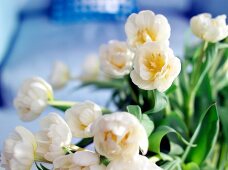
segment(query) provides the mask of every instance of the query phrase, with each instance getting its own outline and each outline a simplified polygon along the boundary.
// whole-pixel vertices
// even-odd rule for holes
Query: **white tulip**
[[[77,103],[65,112],[65,117],[66,121],[70,128],[74,137],[84,138],[91,137],[93,136],[91,131],[91,127],[95,120],[101,116],[102,116],[102,112],[100,107],[94,103],[89,101],[88,101],[81,103]]]
[[[112,77],[116,77],[117,78],[122,77],[125,75],[129,74],[132,68],[132,62],[134,57],[134,53],[131,52],[125,42],[115,41],[110,41],[109,43],[100,47],[100,62],[102,71]]]
[[[181,64],[180,60],[176,57],[174,55],[172,49],[171,49],[167,46],[163,44],[157,43],[146,43],[139,48],[137,49],[135,58],[134,63],[134,69],[131,73],[130,75],[133,82],[135,84],[140,88],[146,90],[151,90],[156,89],[160,91],[161,92],[163,92],[169,88],[174,80],[179,74],[181,69]]]
[[[73,159],[73,154],[67,154],[69,155],[65,155],[57,157],[53,162],[54,170],[77,170],[76,168],[78,167],[74,164]]]
[[[139,155],[130,159],[119,159],[111,161],[112,162],[108,165],[107,170],[162,170],[161,168],[156,165],[156,164],[151,161],[146,157],[144,156]]]
[[[36,139],[38,147],[37,148],[37,155],[42,158],[44,158],[49,161],[52,161],[57,157],[65,154],[63,148],[69,146],[71,142],[72,136],[70,129],[66,123],[58,114],[54,113],[50,113],[50,114],[43,118],[40,123],[41,129],[36,135]]]
[[[80,80],[85,81],[95,80],[99,78],[100,71],[99,64],[99,59],[97,55],[93,54],[92,54],[87,57],[86,58],[83,64],[82,69],[82,73],[80,77],[79,76]]]
[[[14,100],[14,105],[18,111],[19,116],[21,120],[26,121],[30,121],[36,119],[41,113],[47,105],[48,100],[51,100],[53,97],[53,93],[52,88],[46,81],[41,78],[37,77],[33,77],[25,81],[24,82],[18,92],[17,96]]]
[[[62,156],[54,160],[53,164],[54,166],[54,170],[105,170],[105,166],[104,165],[100,165],[100,161],[99,156],[95,153],[88,151],[78,151],[77,153]]]
[[[79,151],[75,153],[73,159],[74,163],[84,170],[105,170],[105,166],[101,164],[100,165],[100,160],[99,155],[93,152],[87,151]]]
[[[53,67],[52,74],[51,72],[50,78],[50,82],[53,87],[53,88],[58,89],[62,88],[63,87],[67,84],[70,79],[70,72],[68,66],[64,63],[60,61],[56,61]]]
[[[94,139],[94,143],[96,151],[100,154],[112,160],[122,157],[125,158],[131,157],[138,154],[141,148],[142,153],[146,155],[148,148],[148,141],[146,132],[144,128],[140,123],[137,118],[129,113],[125,112],[117,112],[111,114],[105,115],[96,121],[93,127]]]
[[[1,157],[2,161],[2,165],[1,166],[5,168],[7,170],[30,170],[34,161],[35,157],[35,151],[37,147],[36,143],[35,138],[31,132],[23,127],[19,126],[18,126],[5,142],[4,145]]]
[[[125,31],[127,36],[128,44],[133,48],[135,48],[147,42],[161,42],[168,43],[170,36],[171,29],[167,19],[165,16],[159,14],[155,15],[152,11],[146,10],[147,11],[142,11],[137,14],[131,14],[127,20],[126,24],[125,25]]]
[[[204,40],[210,42],[217,42],[227,37],[228,35],[228,26],[226,23],[226,15],[220,15],[215,18],[212,18],[211,14],[206,13],[202,13],[191,18],[190,24],[191,26],[192,31],[195,35]]]

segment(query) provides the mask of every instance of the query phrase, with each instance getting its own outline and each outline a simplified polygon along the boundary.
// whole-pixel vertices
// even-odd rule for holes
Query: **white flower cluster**
[[[76,103],[65,111],[65,119],[55,113],[51,113],[42,119],[40,123],[40,130],[34,134],[23,127],[18,126],[5,142],[1,156],[1,166],[7,170],[29,170],[35,161],[47,162],[53,164],[55,170],[158,170],[162,169],[145,156],[148,150],[148,140],[146,131],[138,119],[133,115],[127,112],[117,112],[103,115],[101,107],[90,101]],[[181,68],[181,62],[174,54],[172,50],[169,46],[170,28],[168,21],[163,15],[156,15],[151,11],[143,11],[137,14],[132,14],[128,19],[125,26],[125,30],[127,37],[127,42],[111,41],[106,45],[101,46],[100,51],[100,65],[102,70],[109,75],[115,78],[120,78],[126,75],[130,75],[132,82],[142,89],[147,90],[151,90],[156,89],[161,92],[166,91],[171,85],[180,72]],[[19,113],[20,118],[24,121],[31,121],[38,117],[48,104],[52,103],[54,100],[52,88],[49,84],[39,77],[35,77],[25,81],[21,87],[14,101],[14,104]],[[228,27],[225,22],[226,16],[219,16],[213,20],[209,14],[202,14],[192,18],[191,25],[194,34],[206,41],[213,42],[219,41],[227,37],[228,33]],[[57,88],[64,86],[70,78],[69,70],[63,63],[56,63],[51,79],[52,84]],[[80,138],[93,138],[95,150],[96,152],[89,151],[71,144],[73,137]],[[88,70],[85,77],[80,79],[87,80],[99,75]],[[100,156],[107,158],[109,162],[107,166],[101,162]],[[97,71],[98,64],[95,64],[92,70]]]
[[[175,56],[171,48],[169,48],[169,39],[171,30],[168,22],[165,16],[161,15],[156,15],[151,11],[142,11],[141,13],[135,14],[130,15],[125,25],[125,30],[127,37],[127,42],[112,41],[107,45],[102,45],[100,51],[101,69],[106,73],[114,77],[122,77],[130,73],[131,78],[134,84],[135,84],[140,88],[146,90],[151,90],[156,89],[162,92],[167,90],[171,85],[180,72],[181,68],[181,64],[179,59]]]
[[[40,123],[41,130],[33,135],[30,131],[22,127],[16,127],[15,131],[9,137],[5,142],[2,155],[2,166],[8,170],[30,170],[34,161],[41,161],[53,163],[54,169],[57,170],[75,170],[79,169],[88,170],[117,170],[121,169],[138,170],[145,169],[143,170],[161,169],[146,157],[138,154],[140,150],[143,155],[147,154],[148,146],[148,140],[146,132],[144,128],[136,117],[127,112],[118,112],[102,116],[101,108],[93,102],[87,101],[82,103],[77,103],[66,111],[65,116],[66,121],[57,114],[55,113],[51,113],[42,119]],[[93,137],[96,152],[97,153],[85,150],[78,150],[74,153],[67,155],[63,148],[70,148],[71,146],[72,136],[84,138]],[[105,156],[110,162],[107,167],[100,162],[100,155]]]

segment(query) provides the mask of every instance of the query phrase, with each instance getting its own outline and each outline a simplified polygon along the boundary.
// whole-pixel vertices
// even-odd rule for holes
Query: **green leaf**
[[[165,170],[177,170],[177,167],[181,166],[180,165],[180,161],[179,160],[176,160],[168,162],[161,166],[161,168],[163,168]]]
[[[53,107],[64,112],[68,109],[72,107],[72,106],[76,104],[76,102],[69,102],[65,101],[51,100],[52,101],[48,101],[48,104]]]
[[[38,170],[50,170],[44,166],[40,163],[40,165],[36,164],[38,163],[36,161],[35,164]]]
[[[194,162],[198,164],[199,165],[201,165],[205,159],[206,159],[210,152],[213,148],[216,142],[218,136],[219,128],[219,119],[216,106],[215,104],[212,104],[202,117],[190,141],[191,145],[193,143],[197,145],[196,147],[192,148],[188,146],[185,151],[184,156],[183,154],[182,160],[186,162]]]
[[[128,106],[127,107],[127,111],[136,117],[137,117],[137,118],[141,123],[142,118],[142,114],[141,109],[138,105],[130,105]]]
[[[80,86],[76,87],[76,90],[89,86],[94,86],[99,89],[121,89],[123,86],[123,81],[119,79],[113,79],[109,81],[107,80],[103,81],[105,80],[96,80],[83,82]]]
[[[184,120],[175,112],[170,113],[164,120],[163,120],[161,124],[164,125],[170,126],[171,127],[178,131],[180,133],[181,133],[182,136],[187,137],[188,131],[188,129],[185,123],[184,124]]]
[[[227,49],[228,47],[228,43],[218,43],[218,49]]]
[[[173,142],[170,142],[170,150],[169,155],[180,155],[184,152],[183,148],[179,145]]]
[[[108,166],[108,165],[110,162],[110,160],[104,156],[100,156],[100,163],[106,166]]]
[[[200,170],[199,166],[195,163],[194,162],[190,162],[192,163],[189,163],[185,165],[183,165],[183,170]]]
[[[177,85],[173,84],[172,85],[165,93],[167,95],[171,94],[172,93],[177,89]]]
[[[152,91],[149,92],[153,92],[153,96],[154,100],[153,99],[154,103],[152,109],[149,110],[144,113],[145,114],[150,114],[158,112],[162,110],[166,107],[167,103],[167,98],[165,94],[163,93],[161,93],[156,90]]]
[[[150,119],[148,115],[144,114],[143,113],[141,122],[145,129],[147,133],[147,136],[151,136],[149,135],[153,132],[154,128],[154,124],[152,120]]]
[[[38,166],[40,165],[37,164],[37,162],[35,162],[36,167],[38,170],[42,170],[42,168]]]
[[[43,170],[50,170],[47,168],[41,164],[40,165]]]
[[[141,109],[138,105],[130,105],[128,106],[127,107],[127,111],[136,117],[137,117],[137,118],[141,123],[144,127],[146,131],[148,136],[151,134],[154,129],[154,124],[153,122],[148,115],[144,114],[142,114]]]
[[[59,110],[64,112],[68,109],[72,107],[70,106],[51,106]]]
[[[149,140],[149,151],[150,151],[160,154],[161,143],[163,138],[167,135],[171,133],[172,133],[176,134],[179,139],[184,143],[187,145],[190,145],[176,130],[170,127],[166,126],[159,126],[155,131],[155,132],[150,135]],[[192,148],[195,145],[191,145]]]
[[[85,138],[83,139],[76,144],[76,146],[81,147],[79,148],[84,148],[89,145],[93,143],[93,138]]]
[[[227,108],[223,107],[219,107],[219,116],[221,121],[222,127],[222,132],[224,136],[227,143],[228,143],[228,115]]]

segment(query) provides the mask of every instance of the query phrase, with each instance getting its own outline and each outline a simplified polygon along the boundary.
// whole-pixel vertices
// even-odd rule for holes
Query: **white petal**
[[[88,151],[79,151],[75,153],[73,157],[73,160],[76,165],[83,166],[89,166],[99,164],[100,160],[98,155],[95,153]]]

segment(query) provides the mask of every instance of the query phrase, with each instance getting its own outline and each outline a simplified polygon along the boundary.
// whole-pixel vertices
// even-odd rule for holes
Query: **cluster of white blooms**
[[[137,14],[130,15],[125,25],[125,30],[127,38],[127,43],[115,41],[101,47],[100,52],[101,69],[106,73],[114,77],[122,77],[130,73],[131,78],[134,84],[135,84],[140,88],[146,90],[151,90],[156,89],[162,92],[166,91],[172,84],[172,83],[179,74],[181,70],[181,62],[174,54],[172,50],[169,46],[169,41],[171,29],[166,17],[160,14],[156,15],[151,11],[142,11]],[[227,37],[228,35],[228,26],[226,23],[226,17],[224,14],[213,19],[210,14],[201,14],[193,17],[191,20],[191,27],[194,34],[204,40],[210,42],[217,42]]]
[[[17,127],[12,135],[6,140],[2,155],[2,166],[8,170],[27,170],[31,169],[33,162],[38,161],[52,162],[55,170],[72,170],[76,169],[93,170],[114,170],[123,169],[138,170],[143,169],[147,170],[154,169],[160,169],[157,165],[150,161],[147,157],[139,155],[140,152],[145,155],[148,149],[148,140],[146,132],[144,128],[136,117],[127,112],[118,112],[106,115],[102,115],[101,108],[93,102],[87,101],[85,102],[76,104],[67,110],[65,115],[66,121],[56,113],[50,113],[42,119],[40,123],[41,129],[34,135],[23,127]],[[66,150],[63,148],[71,148],[72,132],[74,136],[85,138],[93,136],[95,149],[97,153],[86,150],[79,150],[66,156]],[[100,155],[105,156],[110,162],[107,167],[100,162]]]
[[[140,88],[146,90],[151,90],[156,89],[162,92],[166,90],[170,87],[172,83],[179,74],[181,69],[181,63],[179,59],[174,55],[172,49],[169,48],[169,42],[170,34],[171,30],[168,21],[165,16],[161,15],[156,15],[151,11],[143,11],[136,14],[130,15],[125,25],[125,30],[127,37],[127,43],[122,42],[120,43],[115,42],[105,46],[102,46],[100,52],[101,65],[101,69],[106,73],[116,77],[120,77],[126,75],[130,73],[132,81]],[[115,44],[119,44],[118,46]]]
[[[98,154],[87,151],[81,152],[77,152],[73,157],[69,156],[65,156],[64,148],[70,147],[72,139],[72,131],[75,136],[79,136],[85,138],[92,135],[91,128],[93,122],[102,115],[100,107],[89,101],[83,103],[79,103],[75,105],[71,108],[66,111],[66,118],[69,126],[62,117],[55,113],[51,113],[46,116],[41,120],[40,124],[41,128],[38,132],[33,135],[30,131],[22,127],[16,127],[15,131],[9,137],[5,142],[5,143],[1,157],[2,161],[1,166],[8,170],[30,170],[34,161],[38,161],[53,162],[55,169],[70,169],[72,164],[72,169],[81,169],[81,167],[91,167],[88,169],[95,170],[95,169],[100,170],[104,169],[104,165],[99,165],[100,160]]]
[[[65,119],[55,113],[50,113],[41,120],[40,125],[40,131],[34,134],[22,127],[16,127],[14,131],[5,142],[1,156],[1,166],[7,170],[30,170],[34,161],[42,161],[53,163],[54,170],[158,170],[162,169],[145,156],[148,150],[148,137],[145,129],[137,118],[133,115],[127,112],[118,112],[102,115],[102,108],[89,100],[84,102],[76,103],[71,107],[65,111]],[[101,46],[100,51],[100,64],[103,71],[112,77],[119,78],[129,74],[133,83],[137,85],[140,89],[151,90],[156,89],[161,92],[166,91],[171,85],[180,72],[181,68],[181,62],[174,54],[172,50],[169,46],[170,26],[166,18],[162,15],[156,15],[151,11],[143,11],[137,14],[132,14],[128,19],[125,26],[125,30],[127,37],[127,42],[111,41],[106,45]],[[21,87],[14,101],[14,104],[19,113],[20,118],[24,121],[31,121],[38,117],[50,101],[54,100],[52,88],[49,84],[39,77],[35,77],[25,81]],[[219,41],[227,37],[228,33],[228,27],[225,21],[226,17],[223,15],[214,19],[208,14],[201,14],[191,19],[191,26],[194,34],[206,41],[213,42]],[[64,86],[70,77],[68,68],[62,63],[58,62],[55,66],[51,78],[51,84],[57,88]],[[82,148],[73,150],[75,153],[71,153],[72,145],[72,137],[85,138],[93,137],[96,152],[87,151]],[[107,166],[103,165],[100,160],[100,156],[107,158],[110,162]],[[85,80],[91,79],[94,76],[92,72],[88,72]],[[224,70],[227,71],[227,62],[224,66]],[[96,64],[92,70],[97,70]]]

